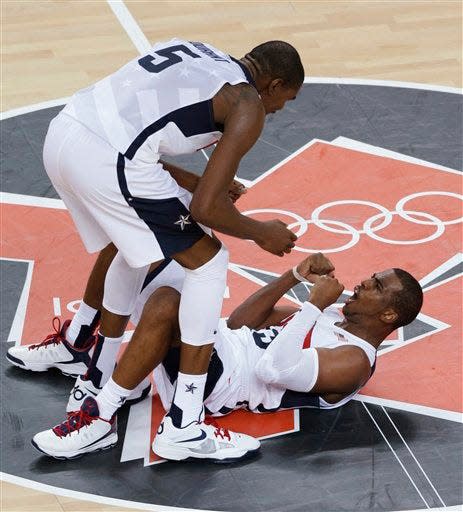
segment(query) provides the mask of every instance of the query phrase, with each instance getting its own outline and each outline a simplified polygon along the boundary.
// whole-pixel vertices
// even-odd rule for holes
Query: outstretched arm
[[[228,327],[234,329],[242,327],[244,325],[254,329],[277,324],[299,309],[294,306],[276,306],[277,302],[293,287],[300,282],[290,269],[279,277],[256,292],[252,295],[232,312],[227,323]],[[332,262],[321,253],[313,254],[306,258],[297,265],[296,269],[299,274],[309,282],[313,282],[314,277],[319,275],[332,274],[334,270]]]

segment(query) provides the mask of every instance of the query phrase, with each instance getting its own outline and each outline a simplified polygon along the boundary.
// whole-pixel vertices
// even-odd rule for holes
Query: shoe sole
[[[176,449],[171,446],[160,446],[155,447],[153,442],[152,451],[158,456],[167,460],[179,462],[190,462],[207,461],[219,464],[228,464],[245,460],[255,455],[260,451],[260,447],[233,455],[232,456],[216,457],[212,457],[211,454],[192,454],[191,452],[185,453],[185,451]]]
[[[118,439],[117,435],[108,437],[108,439],[112,439],[111,443],[107,445],[101,446],[86,452],[73,454],[74,455],[55,455],[47,452],[40,448],[34,440],[33,438],[31,441],[31,443],[34,448],[40,452],[50,457],[54,458],[58,460],[72,460],[77,459],[85,455],[95,453],[102,451],[106,451],[116,446]]]
[[[13,359],[13,356],[10,356],[7,352],[6,358],[11,364],[24,370],[36,372],[44,372],[50,370],[48,369],[57,368],[63,375],[76,378],[80,375],[83,375],[86,371],[86,367],[83,369],[77,368],[78,371],[72,371],[76,365],[47,365],[38,363],[36,366],[31,363],[27,363],[21,364],[17,361]]]

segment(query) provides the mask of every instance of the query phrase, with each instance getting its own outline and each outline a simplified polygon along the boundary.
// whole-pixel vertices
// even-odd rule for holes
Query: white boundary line
[[[80,500],[84,500],[107,505],[159,512],[197,512],[197,509],[184,508],[156,505],[107,497],[94,494],[70,490],[63,488],[52,486],[6,473],[0,472],[0,480],[3,481],[35,490],[69,498]],[[212,512],[219,512],[217,511],[209,511]]]
[[[444,508],[446,505],[442,498],[438,492],[425,471],[406,442],[401,433],[392,419],[384,407],[385,406],[381,406],[382,410],[389,420],[393,426],[403,443],[418,466],[435,493],[439,499]]]
[[[70,97],[65,97],[63,98],[59,98],[46,101],[25,106],[13,109],[8,110],[4,112],[0,113],[0,121],[35,111],[63,105],[69,101]]]
[[[249,183],[249,187],[251,187],[258,183],[277,170],[285,164],[310,147],[315,144],[319,142],[330,144],[330,142],[322,140],[323,139],[314,138],[287,157],[282,160],[265,172],[253,180]]]
[[[34,264],[33,260],[18,259],[14,258],[0,257],[0,261],[9,261],[27,263],[28,265],[26,276],[21,294],[18,303],[15,314],[8,337],[6,341],[9,342],[14,341],[16,346],[21,344],[22,334],[24,326],[25,318],[29,296]]]
[[[35,196],[24,195],[4,192],[0,192],[0,203],[4,204],[8,204],[26,206],[40,207],[66,210],[67,209],[64,203],[61,199],[50,198]]]
[[[410,475],[402,462],[396,453],[394,449],[383,432],[373,416],[369,410],[363,402],[362,404],[363,406],[380,433],[386,443],[407,476],[415,489],[428,509],[430,509],[430,506],[424,498],[414,481]]]
[[[358,394],[352,399],[364,403],[368,403],[402,411],[414,413],[446,420],[458,423],[463,423],[463,414],[458,412],[442,409],[434,408],[426,406],[387,399],[360,394]]]
[[[458,170],[454,169],[417,158],[391,150],[361,142],[356,140],[341,136],[339,136],[329,143],[336,146],[378,156],[389,158],[403,162],[410,163],[455,174],[461,176],[462,172]]]
[[[420,280],[420,285],[424,288],[431,282],[444,273],[459,264],[463,262],[463,253],[457,253],[435,269],[425,276]],[[433,288],[458,276],[455,275],[443,281],[426,288],[428,290]]]
[[[304,82],[306,84],[328,84],[357,85],[380,86],[426,90],[456,94],[463,94],[463,89],[454,87],[445,86],[411,82],[394,81],[369,79],[355,78],[329,77],[305,77]]]
[[[109,6],[117,18],[134,45],[140,54],[143,54],[149,51],[152,46],[147,38],[125,4],[122,0],[106,0]]]

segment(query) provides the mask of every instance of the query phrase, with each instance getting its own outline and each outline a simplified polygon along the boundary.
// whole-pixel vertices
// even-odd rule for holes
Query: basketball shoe
[[[117,420],[115,414],[109,422],[99,417],[98,404],[94,398],[88,397],[84,401],[80,410],[69,414],[67,420],[51,429],[36,434],[31,441],[32,445],[39,451],[57,459],[72,459],[77,458],[87,453],[110,449],[117,443]]]
[[[248,435],[233,432],[221,427],[211,418],[207,418],[203,421],[192,423],[183,428],[175,428],[171,419],[167,414],[160,425],[152,445],[152,449],[155,454],[165,459],[179,461],[183,460],[202,459],[210,460],[217,463],[225,463],[237,461],[257,453],[260,447],[260,441]]]
[[[58,368],[64,375],[75,376],[80,375],[86,372],[91,359],[91,351],[97,338],[93,335],[89,337],[83,348],[77,349],[69,342],[66,339],[66,332],[70,324],[71,320],[66,320],[61,327],[60,319],[56,317],[53,320],[54,332],[50,334],[41,342],[37,344],[16,346],[11,347],[8,349],[6,357],[10,363],[24,369],[38,372],[42,372],[52,368]]]
[[[87,397],[96,397],[102,388],[96,387],[91,380],[86,380],[83,376],[79,376],[76,380],[75,384],[70,393],[66,409],[67,414],[68,413],[79,410]],[[124,405],[131,406],[143,400],[151,392],[151,384],[149,379],[144,379],[133,391],[129,398],[125,401]]]

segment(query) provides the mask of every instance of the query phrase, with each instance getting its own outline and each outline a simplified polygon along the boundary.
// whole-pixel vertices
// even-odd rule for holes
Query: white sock
[[[93,308],[82,301],[77,312],[74,316],[70,324],[66,333],[66,339],[73,345],[77,345],[76,341],[78,337],[82,337],[88,338],[92,334],[91,332],[95,326],[95,320],[99,318],[99,310]],[[86,339],[82,339],[80,345],[85,343]],[[83,327],[87,327],[87,329],[82,329]]]
[[[114,370],[119,349],[122,342],[123,336],[116,338],[105,337],[99,334],[92,358],[88,369],[86,375],[87,380],[91,380],[96,387],[100,387],[104,386],[111,376]]]
[[[195,375],[185,374],[178,372],[177,384],[171,408],[169,414],[175,427],[180,428],[188,425],[191,423],[199,421],[203,407],[203,400],[207,374]]]
[[[99,394],[97,395],[96,400],[98,404],[100,417],[109,421],[117,410],[123,405],[126,400],[131,394],[133,390],[126,389],[120,386],[110,377]]]

